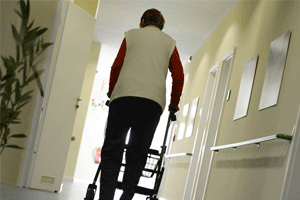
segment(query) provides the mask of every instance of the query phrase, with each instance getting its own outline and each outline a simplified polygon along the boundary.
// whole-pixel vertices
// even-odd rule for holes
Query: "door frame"
[[[291,200],[298,199],[299,197],[299,190],[300,176],[299,172],[300,168],[300,159],[299,157],[300,151],[300,105],[297,117],[296,124],[294,127],[293,132],[293,138],[286,167],[286,169],[283,184],[282,182],[282,187],[281,196],[280,200]]]
[[[212,162],[213,158],[213,153],[210,149],[210,147],[215,145],[217,138],[219,129],[220,121],[222,117],[222,114],[225,101],[226,95],[228,88],[228,83],[230,79],[231,71],[235,56],[236,52],[236,46],[222,60],[219,71],[216,84],[217,86],[215,92],[214,90],[214,95],[212,104],[213,106],[209,114],[209,119],[207,129],[204,133],[203,140],[202,153],[199,166],[196,183],[195,190],[194,194],[192,199],[197,200],[200,198],[204,199],[211,169]],[[224,91],[219,91],[222,83],[221,81],[224,75],[223,74],[225,69],[223,64],[230,59],[231,59],[228,70],[227,75],[225,73],[225,84]],[[217,98],[220,98],[222,101],[219,110],[216,110],[218,105]],[[212,133],[213,130],[210,130],[216,126],[216,130]],[[219,113],[219,116],[215,116],[215,113]]]
[[[195,188],[196,178],[195,173],[196,175],[199,167],[201,156],[201,152],[203,144],[202,144],[204,140],[204,133],[206,129],[208,118],[211,108],[212,103],[211,103],[215,89],[216,85],[217,76],[220,64],[221,63],[217,63],[211,68],[209,73],[208,76],[204,98],[202,109],[197,132],[193,149],[193,156],[192,156],[188,174],[187,181],[185,187],[183,198],[184,199],[191,199],[192,196]]]
[[[57,5],[50,41],[54,43],[48,50],[44,65],[45,70],[41,79],[42,85],[46,86],[44,97],[40,96],[40,93],[37,94],[34,111],[33,118],[31,124],[30,134],[28,138],[28,142],[24,159],[19,185],[21,187],[27,188],[30,186],[33,173],[33,167],[35,162],[36,154],[41,135],[41,127],[40,127],[43,123],[45,112],[43,112],[43,108],[46,107],[48,102],[56,66],[52,61],[56,59],[53,58],[57,58],[59,52],[57,50],[60,45],[62,35],[63,31],[63,25],[65,25],[60,22],[64,22],[66,17],[67,6],[66,4],[67,0],[58,0]]]

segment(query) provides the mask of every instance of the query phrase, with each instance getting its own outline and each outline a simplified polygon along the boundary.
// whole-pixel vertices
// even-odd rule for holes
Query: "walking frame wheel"
[[[95,193],[95,189],[92,184],[90,184],[88,189],[86,193],[86,198],[85,196],[84,200],[94,200]]]

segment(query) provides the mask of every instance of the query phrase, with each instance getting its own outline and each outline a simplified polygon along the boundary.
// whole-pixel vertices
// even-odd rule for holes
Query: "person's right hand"
[[[169,111],[174,114],[180,109],[174,106],[170,105],[169,106]]]
[[[177,119],[175,113],[180,109],[170,105],[169,108],[171,121],[176,121]]]

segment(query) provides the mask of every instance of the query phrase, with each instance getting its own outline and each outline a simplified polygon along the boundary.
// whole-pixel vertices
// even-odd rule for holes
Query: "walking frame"
[[[158,200],[158,193],[164,172],[165,169],[163,165],[163,161],[165,153],[167,148],[166,143],[167,138],[170,125],[172,121],[176,121],[176,115],[170,111],[169,115],[166,130],[164,139],[163,144],[161,147],[161,153],[157,150],[149,149],[147,157],[147,162],[144,169],[143,170],[142,176],[148,178],[153,178],[155,174],[155,180],[154,187],[153,189],[137,186],[135,192],[136,193],[148,196],[145,200]],[[96,194],[97,187],[96,183],[101,170],[101,161],[100,163],[96,173],[92,184],[89,184],[84,200],[94,200],[95,192]],[[122,189],[122,182],[118,181],[117,186],[118,189]],[[123,161],[121,165],[126,167],[126,165]],[[126,153],[126,147],[125,145],[124,153]]]

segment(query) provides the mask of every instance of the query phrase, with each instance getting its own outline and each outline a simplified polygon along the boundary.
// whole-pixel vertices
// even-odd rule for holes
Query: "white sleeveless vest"
[[[166,103],[166,78],[169,66],[170,58],[175,48],[175,40],[155,26],[150,25],[146,27],[138,29],[133,29],[125,33],[126,45],[126,53],[123,65],[120,72],[118,79],[111,96],[111,102],[120,97],[126,97],[130,96],[135,97],[143,97],[157,102],[162,108],[164,110]]]

